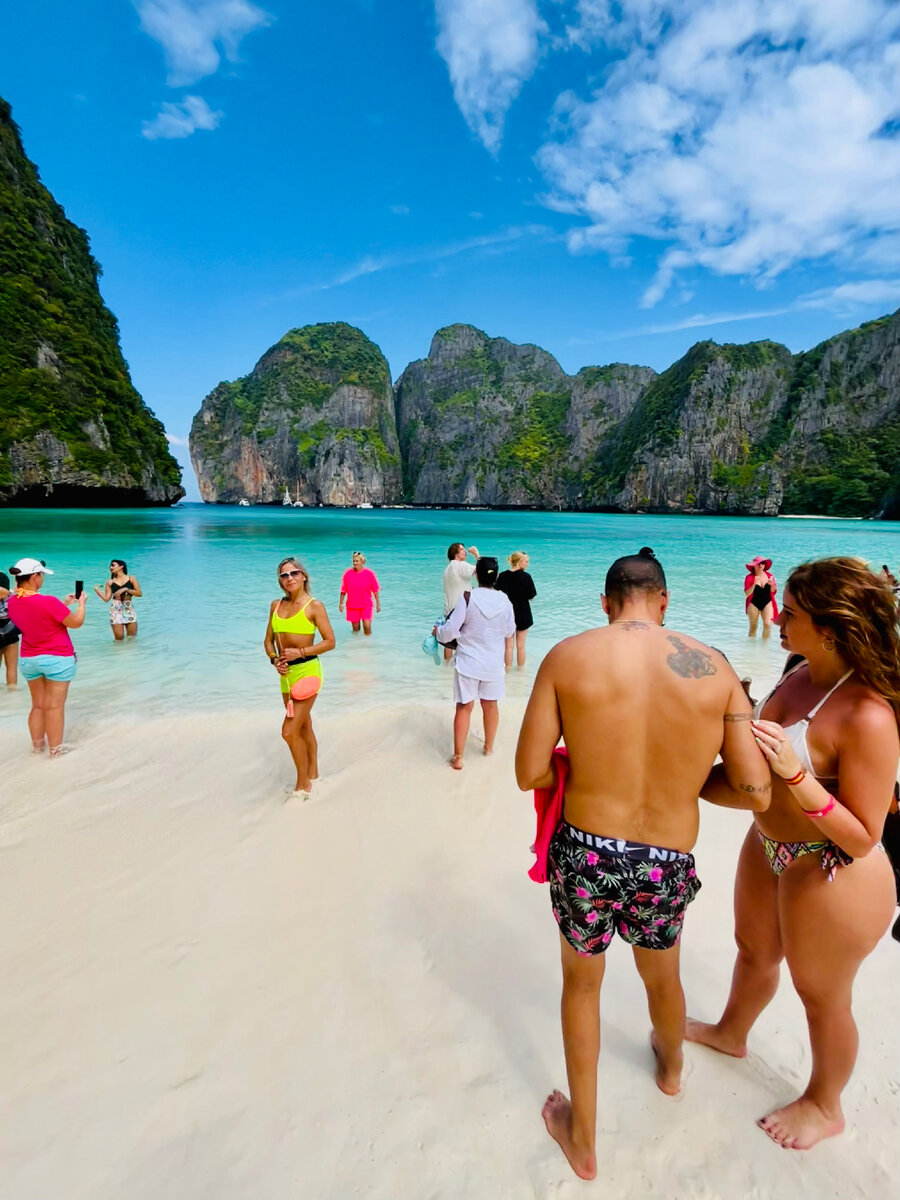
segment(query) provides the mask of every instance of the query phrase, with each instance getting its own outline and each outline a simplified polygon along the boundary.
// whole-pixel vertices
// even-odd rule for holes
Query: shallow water
[[[615,557],[650,544],[666,568],[671,595],[668,623],[724,650],[740,674],[769,675],[783,658],[776,637],[768,643],[747,640],[742,589],[746,561],[757,553],[772,556],[779,592],[791,567],[807,558],[847,552],[896,567],[900,553],[900,523],[529,512],[243,508],[183,504],[167,510],[4,510],[0,516],[0,566],[31,554],[55,569],[44,590],[64,597],[81,577],[89,594],[86,625],[74,634],[80,668],[69,702],[70,721],[106,720],[122,712],[152,715],[268,705],[280,712],[276,675],[261,650],[269,603],[276,596],[275,565],[285,554],[298,554],[311,573],[313,594],[324,601],[336,629],[338,648],[323,659],[326,680],[318,707],[353,709],[407,702],[425,704],[450,700],[452,672],[423,655],[420,644],[442,609],[441,576],[449,543],[459,539],[501,559],[517,548],[528,551],[537,590],[526,670],[509,675],[508,694],[525,697],[540,659],[557,640],[604,621],[599,600],[606,568]],[[340,579],[355,550],[363,550],[381,583],[383,612],[375,618],[373,637],[354,636],[337,610]],[[113,644],[105,606],[90,589],[103,583],[111,556],[124,558],[145,592],[135,603],[140,631],[136,642]],[[16,696],[0,696],[0,717],[21,719],[25,708],[24,686]]]

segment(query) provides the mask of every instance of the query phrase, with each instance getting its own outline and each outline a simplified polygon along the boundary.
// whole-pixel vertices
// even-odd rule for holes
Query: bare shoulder
[[[882,735],[886,733],[897,734],[897,718],[887,699],[862,684],[848,693],[847,711],[842,723],[847,734],[853,737]]]
[[[545,657],[543,661],[553,667],[563,667],[591,652],[601,645],[603,636],[608,631],[603,629],[591,629],[582,633],[576,634],[566,638],[555,644]]]
[[[717,676],[730,681],[735,674],[723,654],[687,634],[671,630],[664,630],[667,646],[666,665],[674,674],[687,679],[699,679]]]

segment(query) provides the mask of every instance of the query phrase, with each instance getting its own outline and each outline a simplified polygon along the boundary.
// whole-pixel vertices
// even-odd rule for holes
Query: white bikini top
[[[811,721],[830,697],[853,673],[853,668],[850,668],[814,707],[807,715],[789,726],[783,726],[784,735],[795,751],[803,769],[811,774],[815,775],[807,743],[807,732]],[[766,697],[757,704],[754,710],[754,718],[759,719],[764,706],[783,682],[794,674],[804,663],[799,663],[780,680]]]

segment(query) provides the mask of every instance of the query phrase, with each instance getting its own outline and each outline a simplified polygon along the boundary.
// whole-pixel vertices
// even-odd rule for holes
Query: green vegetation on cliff
[[[395,428],[389,367],[379,348],[359,330],[345,323],[327,323],[291,329],[259,359],[251,373],[235,381],[221,383],[205,400],[191,427],[190,447],[203,499],[229,503],[245,496],[259,502],[279,503],[285,485],[307,503],[390,502],[400,497],[400,458]]]
[[[562,506],[773,515],[785,511],[866,516],[900,511],[900,313],[839,335],[799,356],[772,340],[740,345],[701,341],[662,374],[620,363],[586,367],[571,377],[541,348],[490,337],[471,325],[455,324],[436,331],[428,357],[410,364],[398,380],[393,407],[369,411],[367,418],[337,406],[331,390],[338,382],[363,382],[387,394],[387,367],[375,346],[348,325],[316,326],[291,332],[265,355],[252,374],[211,394],[194,425],[191,446],[209,453],[205,472],[222,495],[239,493],[226,479],[215,446],[231,439],[233,456],[246,454],[248,436],[267,460],[273,446],[288,446],[301,471],[314,471],[327,459],[335,475],[370,469],[392,472],[412,503]],[[355,465],[347,456],[347,442],[359,452]],[[292,476],[287,465],[276,478]]]
[[[63,210],[40,181],[36,167],[27,159],[9,105],[0,98],[0,497],[14,493],[16,485],[8,451],[16,443],[26,443],[46,432],[69,447],[68,471],[95,478],[97,485],[137,488],[150,479],[162,502],[175,500],[181,495],[179,466],[169,452],[161,423],[149,412],[131,383],[121,351],[116,320],[104,304],[98,288],[99,267],[91,254],[86,233],[68,220]]]
[[[328,323],[292,329],[264,355],[251,374],[237,381],[220,384],[220,388],[228,390],[230,401],[238,412],[245,433],[252,433],[264,408],[273,405],[300,414],[310,407],[320,410],[339,385],[343,384],[361,386],[381,397],[389,392],[391,383],[388,365],[378,348],[358,329],[346,323]]]

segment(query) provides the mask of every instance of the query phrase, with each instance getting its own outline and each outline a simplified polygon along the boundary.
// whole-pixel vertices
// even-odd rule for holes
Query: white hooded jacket
[[[464,594],[446,621],[437,627],[437,640],[443,643],[458,639],[455,666],[459,674],[484,681],[503,679],[505,673],[504,658],[505,639],[515,633],[515,623],[512,605],[505,594],[490,588],[479,588],[469,593],[469,604]]]

